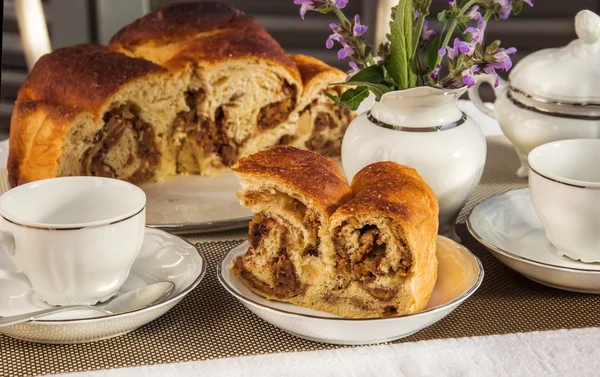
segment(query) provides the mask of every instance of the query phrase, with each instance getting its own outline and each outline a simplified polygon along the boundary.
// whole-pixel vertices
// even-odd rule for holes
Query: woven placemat
[[[187,237],[192,242],[205,241],[200,246],[208,258],[209,266],[206,276],[200,285],[175,308],[159,319],[132,333],[115,339],[80,345],[42,345],[23,342],[0,335],[0,377],[28,376],[162,363],[169,363],[260,354],[328,349],[340,347],[302,340],[283,332],[254,316],[224,290],[216,280],[216,265],[224,253],[241,241],[228,241],[206,242],[206,237]],[[475,294],[445,319],[400,342],[408,342],[435,339],[600,326],[600,296],[571,293],[549,288],[531,281],[512,271],[499,262],[469,235],[463,223],[457,229],[464,244],[482,260],[486,274],[483,284]],[[488,138],[488,161],[482,182],[461,215],[462,220],[474,204],[491,195],[526,186],[526,181],[517,179],[515,173],[518,163],[514,152],[502,137]]]

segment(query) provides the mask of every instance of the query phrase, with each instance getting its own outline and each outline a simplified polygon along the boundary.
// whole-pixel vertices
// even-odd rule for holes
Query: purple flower
[[[350,55],[355,54],[353,50],[349,45],[344,38],[340,33],[342,31],[341,27],[334,23],[330,23],[329,27],[334,33],[329,36],[326,42],[326,46],[329,50],[334,47],[334,42],[338,42],[343,47],[338,52],[338,59],[342,60]]]
[[[304,19],[306,12],[310,10],[317,9],[321,9],[330,10],[332,5],[342,10],[347,5],[349,0],[294,0],[294,4],[301,5],[300,11],[300,15],[302,19]]]
[[[364,35],[368,29],[368,26],[362,25],[360,22],[360,17],[359,15],[355,15],[354,20],[353,34],[356,38],[357,37]]]
[[[465,54],[469,56],[474,52],[474,48],[466,42],[462,41],[458,38],[455,38],[453,48],[448,46],[444,46],[438,50],[438,55],[443,57],[447,53],[450,60],[455,60],[460,53]]]
[[[495,89],[499,84],[499,77],[494,68],[490,67],[491,66],[487,66],[483,68],[483,71],[488,74],[495,76],[495,80],[494,87]]]
[[[299,5],[301,5],[300,11],[300,15],[302,19],[304,19],[306,12],[315,8],[315,3],[314,5],[313,0],[294,0],[294,4]]]
[[[346,45],[341,49],[337,52],[338,60],[342,60],[346,58],[354,53],[353,49],[350,46]]]
[[[360,69],[357,64],[353,61],[352,60],[349,64],[350,67],[352,71],[350,72],[346,78],[346,81],[348,81],[355,75],[360,71]]]
[[[483,17],[479,11],[479,5],[478,7],[477,5],[472,7],[466,15],[471,19],[476,21],[480,29],[482,25],[485,25],[485,21]]]
[[[494,0],[494,2],[500,6],[499,12],[499,16],[502,20],[506,20],[510,15],[512,11],[512,4],[510,0]]]
[[[417,10],[415,10],[414,13],[414,17],[415,19],[419,18],[420,14],[421,13]]]
[[[431,79],[436,80],[438,79],[440,71],[441,71],[441,65],[437,64],[433,70],[431,71],[429,75]]]
[[[480,72],[480,69],[478,65],[473,65],[472,67],[461,72],[461,81],[470,88],[471,87],[475,85],[475,75]]]
[[[533,4],[533,0],[523,0],[523,2],[527,4],[531,7],[535,6]]]
[[[485,26],[485,21],[483,21],[482,20],[483,24],[481,28],[469,27],[463,32],[466,34],[471,34],[472,39],[470,43],[474,45],[478,44],[483,43],[484,39],[485,30],[486,24]]]
[[[493,87],[497,87],[499,83],[499,77],[496,70],[502,70],[506,71],[510,70],[512,66],[512,62],[509,55],[516,53],[516,48],[512,47],[507,49],[500,48],[494,55],[494,61],[486,65],[482,70],[486,73],[495,76],[496,79]]]
[[[456,2],[456,0],[444,0],[449,4],[455,4]]]
[[[439,33],[434,29],[429,29],[429,24],[427,20],[423,20],[423,23],[421,35],[423,40],[425,41],[429,40],[432,36],[435,36]]]
[[[507,49],[500,48],[494,55],[494,62],[490,63],[489,62],[489,66],[495,69],[501,69],[508,72],[512,67],[512,62],[509,56],[517,52],[516,48],[512,47]]]

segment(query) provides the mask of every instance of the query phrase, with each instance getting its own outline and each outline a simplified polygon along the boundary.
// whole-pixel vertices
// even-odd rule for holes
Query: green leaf
[[[522,11],[523,7],[523,2],[519,2],[515,4],[512,9],[512,13],[515,15],[517,15]]]
[[[427,50],[427,67],[428,67],[430,71],[434,69],[438,56],[438,52],[441,46],[441,41],[442,33],[440,33],[431,43],[428,47]]]
[[[390,75],[394,80],[399,89],[404,89],[409,88],[416,83],[416,75],[411,71],[411,66],[413,39],[414,5],[412,0],[401,0],[399,4],[395,7],[395,16],[390,25],[391,36],[390,41],[391,41],[390,54],[386,63],[386,67]]]
[[[349,110],[356,111],[360,105],[369,95],[369,89],[361,85],[360,87],[349,89],[344,92],[340,97],[335,96],[329,93],[325,92],[326,95],[336,103],[349,109]]]
[[[377,84],[370,82],[366,82],[357,81],[353,82],[344,82],[329,84],[335,86],[350,86],[365,87],[369,89],[377,98],[377,100],[380,100],[381,96],[386,93],[393,90],[393,86],[389,87],[385,85],[381,84]]]
[[[383,71],[383,67],[374,65],[375,66],[370,66],[363,69],[354,75],[348,82],[360,82],[379,83],[384,80]]]

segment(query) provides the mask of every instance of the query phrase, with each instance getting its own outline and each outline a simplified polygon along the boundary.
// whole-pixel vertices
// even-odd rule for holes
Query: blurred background
[[[165,0],[42,0],[44,14],[40,14],[32,29],[34,33],[46,24],[52,49],[78,43],[95,43],[106,44],[117,30],[146,13],[173,1]],[[514,62],[536,50],[564,45],[576,38],[573,17],[580,9],[589,9],[597,13],[600,11],[600,0],[534,0],[535,8],[525,7],[521,14],[506,21],[490,22],[487,36],[488,40],[500,39],[504,47],[515,46],[518,50]],[[259,21],[283,47],[289,53],[301,53],[311,55],[346,70],[347,62],[337,62],[335,50],[325,49],[325,40],[329,34],[328,23],[332,20],[316,13],[309,12],[304,22],[298,15],[298,6],[294,5],[292,0],[223,0],[227,3],[256,17]],[[8,135],[11,114],[18,89],[28,73],[28,67],[17,20],[18,8],[13,0],[4,0],[3,25],[1,96],[0,115],[0,139]],[[371,27],[367,36],[372,44],[378,22],[380,27],[388,21],[378,18],[378,14],[385,13],[393,0],[351,0],[345,10],[346,15],[361,14],[362,22]],[[444,0],[433,0],[432,15],[447,7]],[[493,101],[491,90],[483,90],[485,100]],[[436,28],[435,17],[431,17],[430,26]]]

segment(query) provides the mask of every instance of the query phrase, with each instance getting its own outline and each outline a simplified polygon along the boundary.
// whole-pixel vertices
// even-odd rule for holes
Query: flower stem
[[[350,22],[345,15],[338,7],[334,6],[332,7],[334,12],[337,16],[340,21],[344,24],[351,24]]]
[[[488,22],[491,17],[493,13],[491,10],[487,10],[485,14],[484,15],[484,21],[487,22]]]
[[[411,57],[412,57],[416,56],[421,36],[423,26],[425,18],[425,15],[420,15],[417,20],[416,23],[416,29],[415,27],[416,32],[413,36],[414,40],[413,39],[413,44]]]
[[[441,45],[439,46],[447,46],[458,23],[457,18],[461,16],[472,6],[476,4],[477,0],[469,0],[460,8],[458,16],[454,18],[446,35],[445,35]],[[438,56],[435,64],[441,64],[442,58],[444,57]]]

